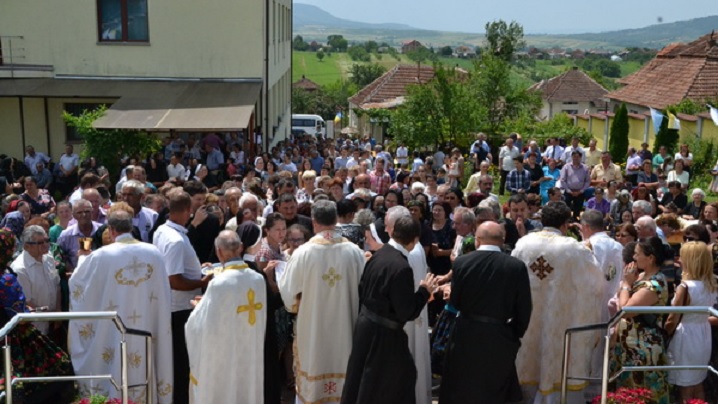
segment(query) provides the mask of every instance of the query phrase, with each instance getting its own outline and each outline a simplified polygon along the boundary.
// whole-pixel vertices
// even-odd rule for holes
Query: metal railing
[[[153,403],[153,390],[151,382],[153,375],[152,352],[152,337],[151,333],[126,327],[117,312],[78,312],[68,313],[64,312],[50,313],[18,313],[0,329],[0,337],[5,339],[2,349],[4,360],[5,391],[0,394],[0,398],[5,398],[6,404],[13,404],[12,386],[20,382],[56,382],[90,380],[98,379],[109,380],[114,387],[121,392],[122,404],[128,404],[130,388],[146,386],[146,403]],[[63,321],[66,320],[111,320],[121,334],[120,351],[121,380],[118,384],[111,374],[82,376],[56,376],[34,377],[22,377],[12,378],[11,348],[7,336],[20,323],[27,322]],[[129,386],[128,373],[127,343],[126,338],[128,334],[145,337],[146,371],[146,382]]]
[[[0,36],[0,66],[7,65],[11,67],[16,64],[18,59],[25,59],[25,48],[16,46],[18,42],[22,44],[24,40],[24,36],[4,36]]]
[[[718,318],[718,310],[710,306],[635,306],[623,308],[612,318],[606,323],[595,324],[570,328],[565,331],[562,364],[560,403],[565,404],[567,400],[568,386],[567,380],[601,381],[601,404],[607,404],[608,383],[614,380],[623,373],[628,372],[663,370],[708,370],[718,375],[718,371],[710,365],[688,365],[636,366],[623,366],[616,374],[609,376],[609,362],[611,330],[626,314],[708,314]],[[576,333],[599,330],[605,328],[604,347],[601,377],[592,377],[568,376],[570,358],[571,336]]]

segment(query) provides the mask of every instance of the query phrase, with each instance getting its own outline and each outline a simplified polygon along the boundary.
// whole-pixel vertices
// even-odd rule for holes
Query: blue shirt
[[[530,172],[524,168],[521,172],[515,169],[510,171],[507,177],[506,182],[506,187],[513,195],[521,190],[526,191],[530,188],[531,181],[530,176]]]
[[[324,164],[324,158],[320,156],[315,157],[317,158],[310,158],[310,161],[312,169],[313,170],[319,175]]]
[[[220,151],[216,149],[212,149],[212,150],[207,156],[206,160],[206,164],[207,168],[211,171],[218,170],[224,162],[224,156]]]

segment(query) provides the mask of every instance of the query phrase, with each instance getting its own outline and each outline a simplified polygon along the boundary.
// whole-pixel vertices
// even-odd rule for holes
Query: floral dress
[[[619,323],[616,330],[617,340],[613,350],[613,356],[611,362],[611,374],[615,373],[623,366],[661,366],[667,364],[666,355],[666,345],[662,325],[666,315],[648,315],[644,314],[628,319],[624,318]],[[669,404],[669,385],[667,379],[667,371],[649,371],[647,372],[624,372],[616,380],[616,387],[634,388],[639,387],[650,389],[654,394],[654,402],[660,404]],[[632,285],[631,296],[644,287],[658,295],[658,300],[653,306],[665,306],[668,302],[668,286],[664,276],[660,272],[646,280],[638,280]]]

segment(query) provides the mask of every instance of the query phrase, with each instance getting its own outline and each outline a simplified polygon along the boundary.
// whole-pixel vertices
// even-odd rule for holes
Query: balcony
[[[26,49],[24,45],[24,37],[20,36],[9,36],[0,35],[0,79],[5,78],[44,78],[53,77],[54,68],[50,65],[41,65],[24,63],[25,59]]]

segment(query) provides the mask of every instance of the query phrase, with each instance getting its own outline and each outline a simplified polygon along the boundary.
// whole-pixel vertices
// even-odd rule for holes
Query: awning
[[[94,98],[117,99],[104,115],[93,123],[94,127],[102,129],[129,129],[151,131],[232,131],[247,128],[255,107],[259,102],[259,95],[262,85],[260,81],[235,82],[199,81],[162,81],[87,79],[48,79],[0,79],[0,97]]]
[[[231,131],[247,128],[261,89],[261,83],[183,83],[170,82],[156,84],[149,87],[138,88],[123,96],[106,111],[105,115],[94,122],[93,127],[101,129],[133,129],[151,131],[181,130],[186,131]]]

